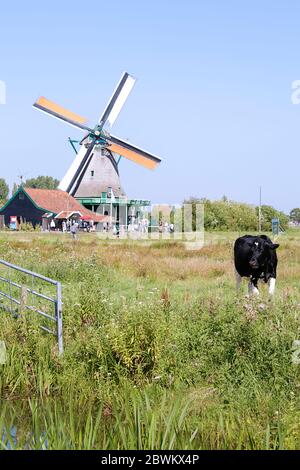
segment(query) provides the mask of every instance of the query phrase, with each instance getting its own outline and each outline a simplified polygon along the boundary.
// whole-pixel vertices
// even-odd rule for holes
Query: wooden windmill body
[[[109,149],[98,146],[95,146],[91,155],[91,159],[86,168],[78,179],[77,183],[73,190],[73,196],[78,199],[87,198],[100,198],[103,193],[107,193],[112,190],[113,194],[117,197],[125,197],[126,195],[121,185],[120,177],[116,157]],[[79,152],[85,153],[87,144],[82,143]],[[59,186],[62,190],[64,186],[62,180]],[[82,159],[81,154],[77,158]]]

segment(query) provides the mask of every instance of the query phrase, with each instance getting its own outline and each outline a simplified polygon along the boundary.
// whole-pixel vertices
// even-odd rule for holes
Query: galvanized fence
[[[62,316],[62,294],[61,283],[31,271],[25,269],[0,259],[0,309],[10,312],[13,316],[18,317],[21,315],[33,315],[38,319],[39,327],[44,331],[57,337],[59,355],[63,353]]]

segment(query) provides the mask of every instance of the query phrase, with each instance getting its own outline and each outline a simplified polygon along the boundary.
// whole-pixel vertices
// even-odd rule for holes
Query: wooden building
[[[30,223],[34,226],[41,225],[44,229],[48,229],[50,222],[54,219],[58,227],[63,219],[62,214],[66,219],[74,217],[92,221],[99,226],[108,220],[107,217],[91,211],[83,206],[74,198],[64,191],[60,190],[51,190],[20,187],[18,190],[0,210],[0,217],[6,226],[10,226],[11,222],[14,221],[16,230],[21,223]]]

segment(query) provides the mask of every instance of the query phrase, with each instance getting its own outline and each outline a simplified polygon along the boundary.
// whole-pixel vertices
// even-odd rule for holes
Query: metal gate
[[[0,259],[0,308],[10,312],[15,318],[21,315],[30,313],[38,316],[39,322],[39,327],[44,331],[57,337],[59,355],[63,353],[62,316],[62,294],[61,283],[31,271],[25,269]]]

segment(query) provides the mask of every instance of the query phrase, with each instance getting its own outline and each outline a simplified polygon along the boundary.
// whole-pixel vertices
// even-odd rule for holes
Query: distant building
[[[58,190],[37,189],[20,187],[18,190],[0,210],[0,218],[5,225],[9,226],[13,220],[16,230],[21,223],[31,223],[34,227],[39,225],[48,230],[51,220],[55,220],[56,226],[59,227],[63,220],[72,220],[80,218],[86,220],[93,221],[95,225],[101,228],[101,225],[110,219],[106,216],[93,212],[83,206],[74,198],[64,191]]]

